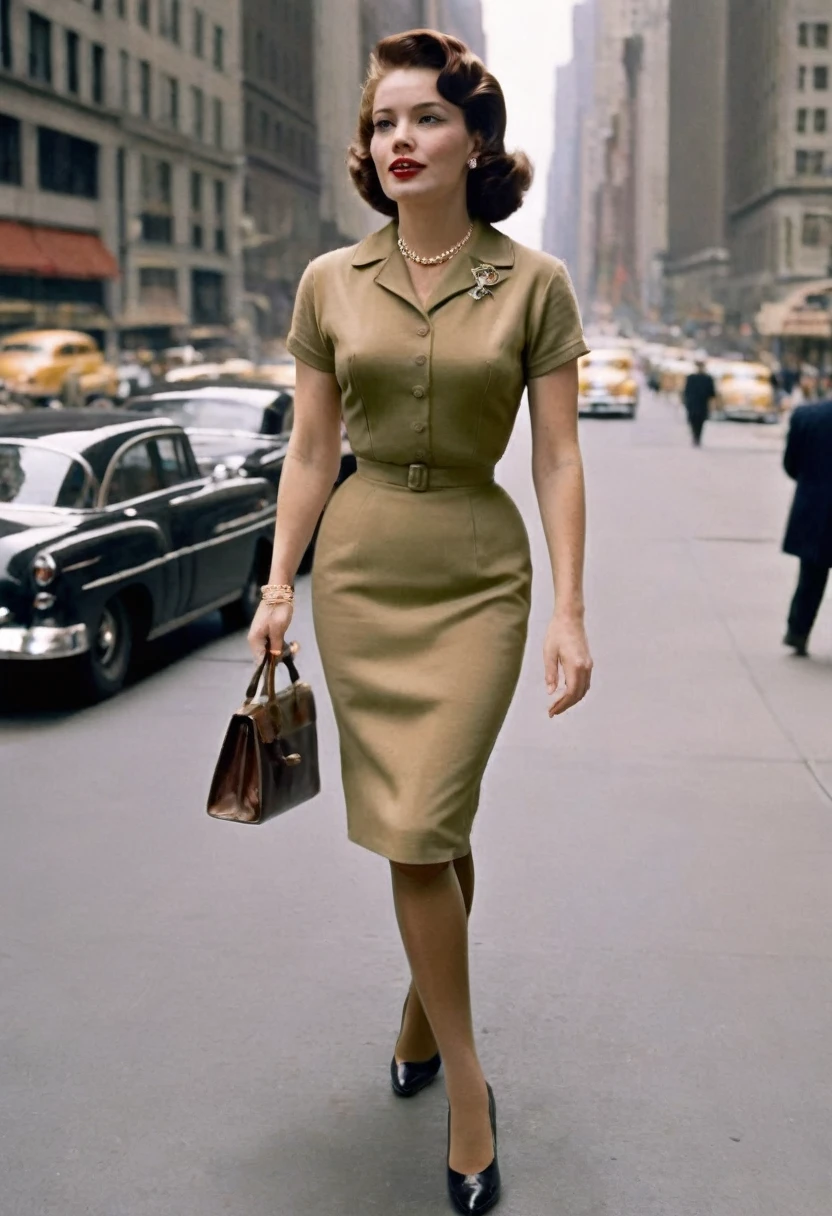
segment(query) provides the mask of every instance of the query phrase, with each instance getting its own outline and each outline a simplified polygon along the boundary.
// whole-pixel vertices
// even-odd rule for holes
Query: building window
[[[816,151],[798,150],[796,153],[796,171],[798,175],[822,175],[824,171],[824,151]]]
[[[829,86],[829,70],[827,66],[823,65],[821,66],[816,66],[813,71],[813,82],[815,90],[827,90]]]
[[[104,0],[92,0],[92,11],[95,13],[102,14],[104,10]]]
[[[163,80],[163,113],[165,122],[174,130],[179,128],[179,83],[176,78],[165,76]]]
[[[42,190],[63,194],[93,199],[98,199],[98,144],[50,128],[38,127],[39,184]]]
[[[804,64],[798,67],[798,91],[805,91],[807,80],[807,68]]]
[[[190,177],[191,240],[191,247],[202,250],[204,241],[204,232],[202,216],[203,200],[203,179],[202,174],[196,171],[192,171]]]
[[[0,182],[10,185],[22,185],[21,131],[21,125],[19,120],[10,116],[0,114]]]
[[[165,244],[173,244],[172,185],[172,168],[169,162],[145,155],[141,159],[141,187],[142,211],[141,216],[142,240]]]
[[[52,84],[52,42],[51,37],[52,23],[48,20],[35,13],[29,12],[29,75],[32,79],[48,84]]]
[[[225,303],[225,276],[219,272],[195,269],[191,272],[192,300],[192,309],[193,321],[197,324],[223,324],[227,319]]]
[[[204,47],[205,25],[204,13],[198,8],[193,11],[193,54],[200,59],[204,57]]]
[[[67,91],[76,96],[80,89],[80,38],[76,32],[67,30],[65,37],[65,51],[66,85]]]
[[[225,183],[220,180],[215,180],[214,185],[215,238],[215,252],[222,253],[227,253],[226,228],[226,194]]]
[[[104,105],[106,97],[105,54],[103,45],[94,43],[91,47],[91,87],[92,99],[95,104]]]
[[[127,0],[116,0],[116,14],[119,18],[126,19],[127,15]]]
[[[259,118],[259,146],[266,149],[268,142],[268,116],[265,110],[261,110]]]
[[[167,307],[178,305],[178,273],[175,268],[161,267],[140,267],[139,272],[139,292],[140,300],[143,304]]]
[[[798,45],[802,47],[809,47],[809,23],[805,22],[801,22],[798,27]]]
[[[253,143],[254,135],[254,110],[251,101],[245,102],[244,133],[245,142],[249,144]]]
[[[142,117],[149,120],[152,116],[152,83],[151,66],[148,61],[140,61],[139,68],[140,98],[140,112]]]
[[[137,19],[139,24],[144,28],[149,30],[151,22],[150,4],[150,0],[136,0],[137,4]]]
[[[128,114],[130,111],[130,61],[128,53],[122,49],[119,54],[120,104],[122,110]]]
[[[12,68],[11,8],[11,0],[0,0],[0,67],[8,70]]]
[[[829,48],[829,41],[830,27],[829,23],[819,23],[815,25],[815,32],[814,43],[816,48],[825,49]]]
[[[192,171],[190,177],[190,207],[193,212],[201,212],[203,205],[203,179],[202,174],[196,171]]]
[[[161,0],[159,11],[159,32],[161,36],[166,38],[179,45],[181,38],[181,0]]]
[[[809,112],[807,108],[798,108],[797,115],[796,129],[798,133],[805,133],[808,128],[808,114]]]
[[[193,134],[194,138],[200,141],[204,141],[204,94],[202,89],[193,85],[191,89],[192,100]]]
[[[814,113],[814,131],[819,134],[826,133],[828,122],[826,109],[816,109]]]
[[[787,217],[784,222],[784,255],[785,267],[789,270],[793,269],[793,250],[794,224],[792,219]]]
[[[825,214],[813,214],[807,213],[803,215],[802,234],[802,244],[807,247],[815,248],[829,246],[830,228],[832,216]]]
[[[214,145],[218,148],[222,148],[224,144],[224,114],[222,101],[218,98],[213,98],[213,139]]]
[[[224,31],[221,26],[215,25],[213,31],[213,65],[216,70],[220,71],[224,71]]]

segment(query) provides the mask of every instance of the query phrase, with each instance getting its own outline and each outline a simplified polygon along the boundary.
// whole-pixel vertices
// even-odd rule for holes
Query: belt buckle
[[[408,474],[407,486],[409,490],[417,492],[423,492],[428,489],[429,481],[429,470],[427,465],[423,463],[414,463],[409,465]]]

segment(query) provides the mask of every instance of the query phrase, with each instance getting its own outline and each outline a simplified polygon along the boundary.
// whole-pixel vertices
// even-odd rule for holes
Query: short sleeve
[[[310,262],[302,276],[296,296],[291,327],[287,342],[287,348],[296,358],[322,372],[335,372],[334,345],[325,335],[320,324],[320,313],[316,299],[315,264]]]
[[[584,338],[579,308],[570,277],[563,263],[558,261],[543,291],[539,291],[533,305],[525,356],[526,379],[530,379],[548,374],[568,362],[589,352]]]

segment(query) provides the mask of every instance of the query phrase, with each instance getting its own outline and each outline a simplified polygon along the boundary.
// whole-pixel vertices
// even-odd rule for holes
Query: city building
[[[316,122],[315,7],[304,0],[242,0],[242,41],[245,172],[243,234],[245,277],[245,317],[251,332],[264,342],[284,336],[289,328],[297,285],[307,263],[322,250],[320,208],[321,186]]]
[[[585,0],[572,9],[572,60],[557,69],[556,79],[554,148],[547,180],[547,201],[544,221],[543,248],[566,262],[582,302],[587,301],[592,263],[589,208],[582,201],[589,196],[584,191],[587,166],[588,124],[594,92],[595,0]]]
[[[731,265],[725,288],[726,320],[733,329],[751,325],[762,305],[780,300],[832,274],[832,9],[828,0],[789,0],[777,5],[759,5],[750,0],[729,0],[727,77],[728,81],[727,226]],[[828,332],[828,315],[817,319]]]
[[[669,100],[668,249],[665,270],[666,307],[670,318],[697,326],[721,323],[724,315],[722,300],[729,259],[726,229],[726,152],[728,0],[670,0]],[[764,67],[749,54],[749,67],[764,81]],[[776,81],[770,79],[765,86],[776,88]]]
[[[239,312],[240,264],[238,245],[240,136],[237,5],[219,0],[201,0],[199,6],[166,0],[160,5],[122,0],[30,0],[0,0],[0,328],[25,325],[78,327],[94,332],[110,346],[163,346],[225,330]]]
[[[437,24],[430,20],[432,5],[432,0],[361,0],[360,19],[360,42],[363,60],[365,65],[375,44],[381,39],[395,33]]]
[[[355,189],[347,168],[347,150],[355,135],[362,86],[367,66],[362,38],[361,15],[361,0],[316,0],[315,39],[315,91],[318,134],[318,157],[320,188],[320,240],[322,249],[333,249],[356,242],[382,223],[382,218],[363,202]]]
[[[634,34],[640,41],[639,61],[640,67],[634,117],[637,133],[633,167],[634,177],[634,234],[635,248],[633,262],[640,312],[643,321],[659,322],[664,304],[664,266],[668,241],[669,109],[670,72],[669,63],[670,39],[670,0],[645,0],[636,14]]]
[[[426,24],[433,28],[438,28],[461,39],[482,59],[486,60],[486,41],[484,31],[481,0],[438,0],[434,3],[430,0],[426,0]]]

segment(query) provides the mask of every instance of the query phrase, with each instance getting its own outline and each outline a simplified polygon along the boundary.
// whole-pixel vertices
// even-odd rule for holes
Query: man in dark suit
[[[700,447],[703,428],[709,414],[712,401],[716,398],[717,392],[714,380],[707,372],[705,359],[700,357],[696,361],[696,372],[689,375],[686,381],[683,397],[694,445]]]
[[[793,412],[784,458],[785,471],[797,484],[783,548],[785,552],[800,558],[800,574],[797,588],[791,607],[784,644],[793,648],[799,656],[806,656],[808,640],[824,595],[832,562],[832,400],[801,406]]]

